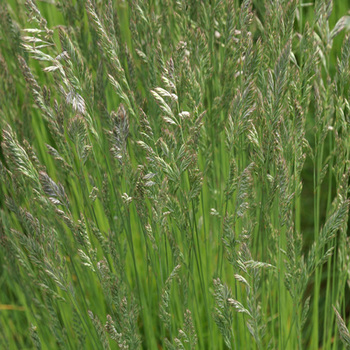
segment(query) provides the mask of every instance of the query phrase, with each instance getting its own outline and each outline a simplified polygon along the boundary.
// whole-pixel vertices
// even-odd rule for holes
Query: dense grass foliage
[[[350,155],[350,45],[348,7],[345,1],[318,0],[308,3],[298,0],[255,1],[115,0],[10,0],[0,3],[0,327],[0,349],[281,349],[340,349],[350,347],[349,321],[350,245],[348,234]]]

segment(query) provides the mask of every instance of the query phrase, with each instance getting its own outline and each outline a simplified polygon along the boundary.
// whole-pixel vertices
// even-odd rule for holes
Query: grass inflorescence
[[[346,2],[286,0],[270,1],[73,0],[42,1],[12,0],[0,4],[0,249],[0,349],[236,349],[337,349],[350,347],[349,310],[350,269],[348,227],[350,159],[349,127],[350,117],[350,36]]]

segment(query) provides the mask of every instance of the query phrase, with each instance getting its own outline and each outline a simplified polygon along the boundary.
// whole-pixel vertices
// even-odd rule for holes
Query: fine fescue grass
[[[299,0],[254,1],[116,0],[60,0],[55,1],[11,0],[0,3],[0,289],[0,349],[282,349],[350,349],[349,304],[350,269],[348,227],[350,158],[350,36],[346,2],[319,0],[309,4]]]

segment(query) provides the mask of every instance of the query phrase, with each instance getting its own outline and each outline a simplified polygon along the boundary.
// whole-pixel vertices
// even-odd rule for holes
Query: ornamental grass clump
[[[350,40],[347,2],[287,0],[267,1],[246,0],[182,1],[60,0],[55,1],[9,0],[0,4],[0,261],[0,349],[216,349],[349,349],[350,240],[348,236],[350,156],[349,128],[350,118]]]

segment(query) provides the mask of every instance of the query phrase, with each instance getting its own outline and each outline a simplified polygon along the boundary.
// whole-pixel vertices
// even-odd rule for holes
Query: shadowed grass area
[[[349,252],[348,226],[350,158],[349,131],[350,36],[349,1],[221,1],[137,1],[79,0],[35,1],[10,0],[0,4],[0,284],[0,349],[277,349],[340,349],[349,347]]]

